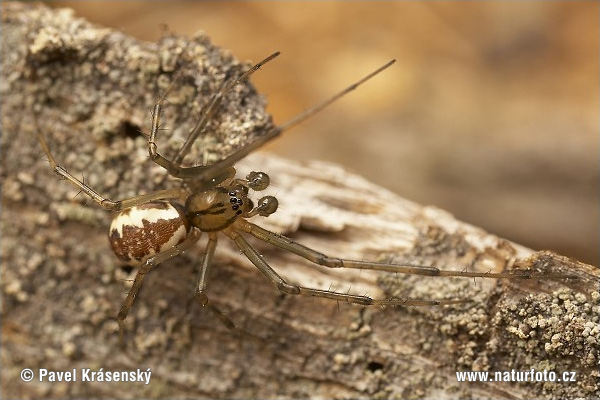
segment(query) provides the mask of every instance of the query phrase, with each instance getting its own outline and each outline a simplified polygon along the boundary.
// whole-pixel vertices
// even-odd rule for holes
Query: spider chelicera
[[[573,278],[569,275],[553,274],[537,274],[527,271],[515,273],[493,273],[443,270],[430,266],[347,260],[326,255],[248,221],[246,219],[256,215],[268,217],[278,209],[278,200],[272,196],[265,196],[259,199],[256,207],[249,197],[249,191],[262,191],[269,186],[269,176],[263,172],[252,172],[243,179],[236,178],[234,164],[267,142],[318,112],[393,64],[394,59],[330,98],[281,125],[272,128],[253,142],[214,164],[189,167],[181,166],[193,143],[207,128],[208,123],[218,110],[223,97],[230,90],[280,53],[276,52],[237,77],[226,80],[201,111],[199,120],[172,161],[159,154],[156,140],[167,89],[154,106],[152,113],[151,130],[148,136],[148,151],[152,161],[164,168],[171,176],[184,180],[185,187],[157,191],[122,200],[114,201],[104,197],[57,163],[39,129],[38,138],[54,172],[78,188],[107,210],[118,212],[112,221],[109,231],[109,243],[117,257],[126,264],[139,266],[132,286],[117,316],[121,338],[124,331],[124,322],[132,306],[146,274],[163,262],[184,252],[199,240],[203,231],[209,235],[199,270],[194,297],[204,306],[210,309],[230,328],[234,328],[233,323],[211,304],[206,294],[207,278],[217,245],[217,233],[222,233],[234,242],[242,252],[279,291],[288,294],[319,297],[363,305],[398,306],[420,306],[454,304],[465,300],[427,300],[392,298],[376,299],[367,296],[317,289],[289,283],[274,270],[244,237],[248,234],[277,247],[296,254],[316,264],[331,268],[363,269],[430,276],[445,276],[522,279],[541,278]],[[178,203],[178,199],[185,199],[183,206]]]

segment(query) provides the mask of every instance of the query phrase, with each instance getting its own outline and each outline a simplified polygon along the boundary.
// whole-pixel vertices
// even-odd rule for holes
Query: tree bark
[[[598,343],[600,339],[598,269],[547,251],[535,252],[459,221],[440,209],[414,204],[336,166],[317,162],[294,163],[271,155],[253,154],[237,166],[241,176],[252,169],[266,171],[272,178],[271,192],[280,200],[280,210],[268,218],[254,218],[253,222],[328,254],[345,258],[395,262],[407,260],[446,269],[502,272],[527,268],[540,273],[575,274],[578,279],[508,280],[422,277],[366,271],[333,271],[310,264],[289,253],[253,241],[264,257],[288,281],[309,286],[382,298],[467,299],[472,301],[440,307],[372,308],[281,294],[221,235],[207,291],[212,302],[245,333],[233,332],[192,300],[198,263],[204,243],[149,273],[127,322],[126,351],[120,349],[115,316],[136,272],[118,265],[105,237],[111,215],[81,195],[53,175],[34,135],[41,128],[59,163],[114,200],[179,184],[147,158],[146,137],[152,105],[178,75],[167,97],[166,130],[160,139],[159,150],[171,156],[195,122],[200,108],[226,77],[245,69],[227,51],[213,46],[205,34],[189,38],[167,36],[158,43],[142,43],[121,33],[90,25],[66,10],[51,10],[41,5],[4,2],[2,48],[2,244],[2,395],[6,398],[309,398],[590,398],[598,396]],[[261,96],[248,84],[240,84],[231,92],[189,161],[212,162],[255,140],[272,125]],[[554,372],[561,382],[459,382],[455,371],[524,371]],[[84,370],[110,372],[139,370],[152,372],[149,383],[84,381]],[[77,382],[39,382],[39,369],[79,372]],[[18,375],[27,367],[36,374],[32,382],[23,382]],[[565,382],[562,374],[573,370],[575,382]]]

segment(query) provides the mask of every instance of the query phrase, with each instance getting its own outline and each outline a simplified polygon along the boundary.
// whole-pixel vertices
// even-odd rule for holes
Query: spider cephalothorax
[[[187,198],[185,206],[185,214],[192,225],[205,232],[220,231],[232,225],[238,217],[248,218],[258,214],[268,216],[276,211],[278,204],[276,198],[272,196],[265,196],[259,200],[258,207],[254,207],[253,201],[248,197],[249,189],[256,191],[265,190],[269,184],[269,176],[263,172],[251,172],[246,178],[246,180],[234,179],[229,183],[220,185],[210,189],[194,192]]]
[[[185,184],[180,188],[161,190],[118,201],[107,199],[57,164],[39,128],[38,138],[54,171],[108,210],[118,211],[110,227],[109,236],[111,247],[119,259],[131,265],[139,265],[134,282],[118,314],[119,328],[123,334],[123,324],[147,273],[162,262],[180,254],[197,242],[203,232],[209,236],[199,269],[195,296],[201,304],[213,310],[227,326],[233,327],[232,323],[211,305],[206,294],[207,278],[217,244],[217,234],[221,232],[235,243],[241,251],[275,287],[284,293],[318,297],[364,305],[421,306],[459,303],[465,300],[424,300],[395,298],[375,299],[368,296],[317,289],[289,283],[274,270],[244,237],[250,235],[282,249],[296,254],[314,263],[330,268],[353,268],[431,276],[451,276],[497,278],[575,278],[571,275],[551,274],[540,275],[527,271],[511,273],[490,273],[463,271],[446,271],[430,266],[361,261],[330,257],[283,236],[267,230],[245,219],[256,215],[269,216],[277,210],[278,202],[274,196],[263,196],[255,205],[249,197],[249,190],[260,191],[269,186],[269,176],[262,172],[252,172],[244,179],[236,178],[234,164],[270,140],[313,115],[393,64],[394,59],[324,102],[304,112],[286,123],[270,129],[253,142],[213,165],[185,167],[180,165],[196,139],[207,129],[208,123],[218,110],[223,96],[236,85],[245,80],[263,65],[280,54],[274,53],[238,77],[226,80],[219,91],[213,95],[201,112],[199,120],[172,161],[159,154],[156,140],[166,92],[153,107],[151,130],[148,136],[148,150],[151,160],[162,167],[173,177],[182,179]],[[184,201],[181,206],[176,200]]]

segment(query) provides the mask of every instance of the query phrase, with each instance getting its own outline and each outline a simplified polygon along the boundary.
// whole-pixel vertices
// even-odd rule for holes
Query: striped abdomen
[[[178,244],[186,239],[190,231],[190,225],[186,218],[181,206],[167,202],[160,202],[156,201],[130,208],[119,213],[112,221],[109,231],[109,240],[112,249],[119,259],[130,265],[139,265],[149,258]]]

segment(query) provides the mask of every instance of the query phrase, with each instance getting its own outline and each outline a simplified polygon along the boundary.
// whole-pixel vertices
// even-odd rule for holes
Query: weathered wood
[[[150,273],[128,319],[128,352],[119,350],[115,317],[133,272],[119,267],[104,236],[111,216],[79,195],[72,187],[53,176],[34,138],[34,110],[58,160],[101,192],[117,199],[177,182],[162,182],[162,172],[147,159],[145,140],[136,130],[147,131],[149,108],[177,71],[183,76],[169,97],[168,128],[163,141],[167,154],[179,143],[166,137],[184,137],[201,103],[229,69],[240,70],[239,64],[224,51],[213,47],[204,35],[195,38],[167,37],[157,44],[141,43],[120,33],[94,27],[64,11],[50,11],[43,6],[5,3],[3,7],[2,68],[2,243],[2,396],[8,398],[224,398],[274,397],[384,398],[590,398],[598,395],[598,269],[549,252],[534,252],[457,220],[444,211],[407,201],[335,166],[311,161],[300,164],[261,154],[253,155],[239,165],[240,172],[255,168],[269,173],[282,208],[270,218],[256,218],[257,223],[329,254],[356,259],[400,261],[405,258],[446,269],[502,270],[520,268],[577,274],[577,281],[511,281],[431,278],[353,271],[330,271],[310,265],[292,255],[257,243],[266,260],[292,282],[373,296],[433,299],[466,298],[475,302],[439,307],[384,309],[358,307],[324,300],[282,296],[222,237],[208,288],[210,299],[247,333],[239,337],[194,303],[187,307],[194,289],[195,271],[202,245]],[[210,161],[252,140],[270,120],[263,110],[265,104],[250,86],[240,85],[213,126],[216,136],[202,140]],[[18,377],[22,368],[60,370],[83,369],[123,371],[152,368],[151,384],[102,382],[22,382]],[[455,371],[531,371],[576,372],[576,382],[532,383],[458,383]]]

